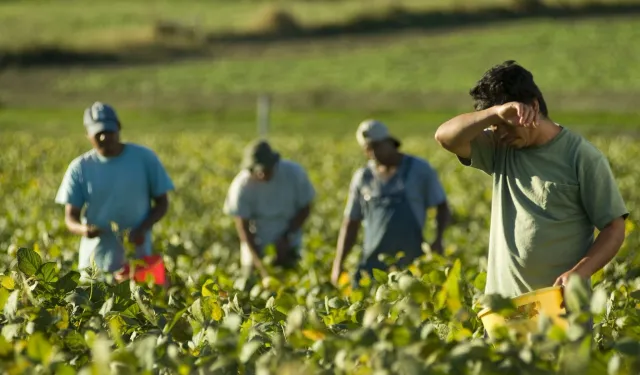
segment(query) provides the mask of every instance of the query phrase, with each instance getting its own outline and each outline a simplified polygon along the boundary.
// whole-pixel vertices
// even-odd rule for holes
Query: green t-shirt
[[[483,171],[493,177],[492,208],[486,294],[499,293],[506,297],[514,297],[533,290],[552,286],[556,278],[576,265],[585,255],[594,241],[594,227],[601,230],[614,219],[629,214],[616,184],[607,159],[599,150],[580,136],[563,127],[560,133],[544,145],[518,149],[500,145],[491,130],[486,130],[471,143],[471,160],[459,158],[463,164]]]

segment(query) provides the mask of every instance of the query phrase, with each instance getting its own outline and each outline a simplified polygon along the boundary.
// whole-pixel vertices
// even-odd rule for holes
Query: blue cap
[[[87,129],[88,135],[93,136],[101,132],[108,131],[116,132],[119,131],[119,120],[115,111],[110,105],[100,102],[96,102],[84,111],[84,125]]]

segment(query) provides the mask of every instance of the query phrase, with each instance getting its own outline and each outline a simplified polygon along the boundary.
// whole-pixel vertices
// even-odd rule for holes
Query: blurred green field
[[[155,130],[205,129],[249,134],[255,130],[255,99],[262,92],[273,96],[274,127],[283,131],[311,128],[340,135],[345,123],[355,123],[366,117],[383,115],[391,122],[405,124],[409,132],[424,126],[435,126],[454,113],[472,108],[468,90],[488,67],[509,59],[515,59],[532,71],[548,101],[553,119],[566,124],[609,130],[632,129],[640,123],[635,101],[640,94],[640,45],[628,42],[640,39],[637,16],[629,16],[564,19],[538,19],[429,32],[413,30],[393,33],[253,44],[228,44],[208,47],[203,56],[147,63],[129,63],[41,67],[34,66],[10,67],[0,72],[0,118],[4,130],[59,130],[77,123],[77,112],[95,100],[106,101],[128,113],[132,123]],[[130,37],[152,32],[154,21],[169,19],[210,30],[239,30],[251,25],[251,19],[271,2],[231,2],[227,1],[178,3],[173,1],[93,3],[89,12],[77,0],[63,0],[58,2],[24,1],[0,2],[0,48],[24,47],[40,43],[106,51]],[[362,13],[388,10],[393,4],[412,9],[467,9],[461,1],[343,1],[289,1],[276,3],[306,23],[340,22]],[[512,4],[499,0],[485,0],[475,6]]]
[[[273,93],[275,107],[312,110],[322,107],[348,111],[374,112],[380,110],[445,111],[468,109],[471,104],[467,92],[488,67],[508,59],[515,59],[533,72],[538,83],[550,102],[551,113],[582,113],[600,123],[598,113],[618,113],[617,119],[627,118],[610,125],[636,124],[635,99],[640,91],[640,48],[627,42],[640,38],[636,17],[610,19],[594,19],[561,24],[551,20],[545,20],[443,34],[408,33],[396,38],[359,39],[352,42],[319,42],[309,46],[279,45],[263,47],[259,57],[249,51],[238,51],[226,56],[155,65],[9,70],[0,76],[1,100],[8,108],[78,108],[94,100],[109,101],[116,106],[153,112],[153,107],[167,110],[227,112],[234,109],[253,110],[256,95],[262,92]],[[0,118],[7,120],[13,116],[0,111]]]
[[[640,45],[630,46],[628,40],[640,40],[640,30],[637,18],[591,20],[560,25],[552,20],[513,24],[498,28],[480,28],[470,33],[466,30],[437,35],[412,34],[396,40],[384,39],[360,46],[318,43],[316,47],[296,53],[283,48],[267,49],[257,60],[254,56],[223,57],[151,68],[145,66],[122,69],[94,69],[64,73],[53,82],[52,93],[64,95],[75,92],[91,93],[107,87],[110,95],[133,95],[170,94],[178,100],[186,93],[188,100],[197,95],[207,96],[219,93],[250,93],[264,91],[281,94],[319,91],[357,93],[363,96],[385,92],[414,92],[424,95],[435,94],[466,93],[487,68],[508,59],[514,59],[532,70],[543,92],[582,95],[617,92],[640,92]]]
[[[270,136],[284,136],[297,134],[325,139],[352,140],[355,148],[355,131],[358,123],[367,118],[376,118],[387,123],[393,132],[403,137],[432,139],[438,125],[458,113],[453,111],[354,111],[318,110],[298,111],[278,109],[272,112],[269,132]],[[119,114],[123,123],[125,136],[141,137],[150,134],[175,134],[188,132],[193,134],[226,136],[231,135],[247,138],[257,136],[256,114],[252,110],[218,111],[194,110],[130,109],[121,109]],[[25,108],[0,110],[0,135],[10,137],[14,134],[37,134],[46,138],[77,136],[81,137],[84,132],[82,125],[82,112],[84,107],[72,108]],[[598,112],[556,112],[553,117],[555,121],[569,127],[584,135],[595,135],[610,134],[639,137],[640,114],[634,113]]]
[[[31,0],[0,2],[0,48],[20,48],[31,45],[52,44],[82,48],[95,48],[97,43],[110,48],[128,42],[141,42],[152,38],[156,21],[167,20],[212,31],[229,30],[245,30],[252,27],[264,9],[274,5],[289,12],[302,24],[311,25],[328,22],[343,22],[364,11],[371,12],[383,11],[391,5],[399,4],[410,9],[446,9],[464,4],[462,0],[378,0],[308,1],[301,0],[277,1],[233,1],[225,0],[203,1],[192,0],[182,1],[169,0],[135,1],[117,0],[92,2],[88,12],[86,2],[75,0],[58,0],[54,1]],[[476,0],[472,6],[464,5],[466,9],[485,5],[508,4],[509,0]],[[32,32],[36,30],[47,32]]]
[[[323,89],[361,92],[390,91],[456,92],[467,89],[489,65],[510,58],[516,59],[533,70],[540,85],[550,91],[562,91],[570,93],[609,90],[640,90],[640,72],[637,68],[640,58],[640,47],[630,48],[628,41],[640,39],[637,18],[594,20],[558,25],[552,21],[531,22],[524,24],[514,24],[499,28],[478,29],[471,33],[466,30],[439,35],[411,35],[393,42],[386,40],[357,47],[332,45],[327,48],[321,43],[301,53],[293,53],[284,48],[267,49],[260,58],[215,58],[210,61],[190,62],[168,66],[162,69],[143,67],[124,69],[109,69],[72,73],[58,81],[54,89],[61,93],[76,90],[90,91],[105,86],[115,93],[149,94],[149,90],[172,91],[188,91],[204,94],[219,92],[241,92],[265,90],[283,93]],[[526,34],[528,43],[522,42]],[[154,81],[157,86],[147,85]]]
[[[57,138],[28,133],[0,138],[0,183],[4,188],[0,201],[4,214],[0,216],[0,349],[0,374],[247,374],[451,374],[512,374],[535,375],[566,374],[637,375],[640,332],[638,235],[636,211],[640,202],[637,186],[638,165],[628,162],[630,154],[639,150],[638,140],[608,135],[589,139],[608,156],[630,213],[626,240],[616,260],[593,277],[594,297],[568,286],[566,303],[576,307],[568,333],[555,326],[532,338],[530,343],[517,342],[505,334],[490,342],[482,341],[484,330],[477,316],[485,282],[492,178],[464,167],[426,135],[405,140],[404,150],[426,158],[437,169],[457,221],[445,234],[446,257],[424,255],[405,273],[379,273],[360,290],[333,287],[328,281],[349,182],[354,170],[363,164],[365,157],[352,139],[334,140],[324,136],[286,135],[271,139],[285,158],[292,158],[307,168],[318,194],[305,230],[304,257],[300,269],[287,272],[267,264],[271,278],[243,277],[238,264],[238,242],[231,219],[222,213],[222,201],[239,165],[245,137],[187,132],[181,134],[125,134],[125,139],[153,148],[164,163],[176,186],[167,216],[154,227],[154,252],[162,254],[172,286],[167,289],[143,283],[79,285],[72,272],[77,268],[77,239],[64,228],[63,209],[52,201],[69,161],[90,147],[80,133]],[[361,250],[359,244],[347,259],[346,268],[351,273]],[[594,332],[586,332],[581,323],[593,316]],[[433,239],[432,212],[425,236]],[[20,247],[34,250],[28,258]]]
[[[476,0],[472,2],[457,0],[320,0],[313,1],[297,0],[272,0],[244,1],[223,0],[203,1],[191,0],[181,1],[169,0],[135,1],[118,0],[110,1],[92,1],[88,10],[86,2],[76,0],[23,0],[19,1],[0,1],[0,48],[21,48],[32,45],[51,44],[80,48],[113,47],[126,43],[146,41],[152,38],[154,25],[159,21],[174,21],[184,25],[212,31],[231,30],[240,31],[250,29],[264,16],[265,8],[277,8],[287,11],[301,24],[307,26],[333,22],[344,22],[364,13],[373,14],[387,11],[392,7],[401,6],[408,10],[471,10],[489,6],[513,6],[514,0]],[[594,3],[587,0],[545,0],[546,5],[579,5]],[[634,3],[634,0],[599,0],[600,4]]]

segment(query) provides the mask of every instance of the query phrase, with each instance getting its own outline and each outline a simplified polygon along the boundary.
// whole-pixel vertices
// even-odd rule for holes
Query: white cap
[[[362,122],[360,124],[357,131],[356,136],[359,145],[363,147],[370,143],[384,140],[389,139],[393,140],[398,146],[400,143],[395,137],[391,136],[386,125],[381,122],[377,120],[370,119]]]

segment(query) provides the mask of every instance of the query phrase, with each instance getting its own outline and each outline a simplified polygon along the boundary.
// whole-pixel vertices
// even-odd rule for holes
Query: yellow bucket
[[[495,313],[488,308],[481,310],[478,315],[482,322],[489,337],[493,337],[495,330],[500,326],[504,326],[515,329],[520,334],[525,335],[530,332],[538,332],[538,319],[542,313],[549,317],[552,322],[557,325],[566,330],[568,326],[568,322],[563,316],[566,310],[562,307],[563,297],[562,287],[558,286],[540,289],[524,294],[512,299],[518,311],[514,316],[508,317],[504,317],[499,314]]]

